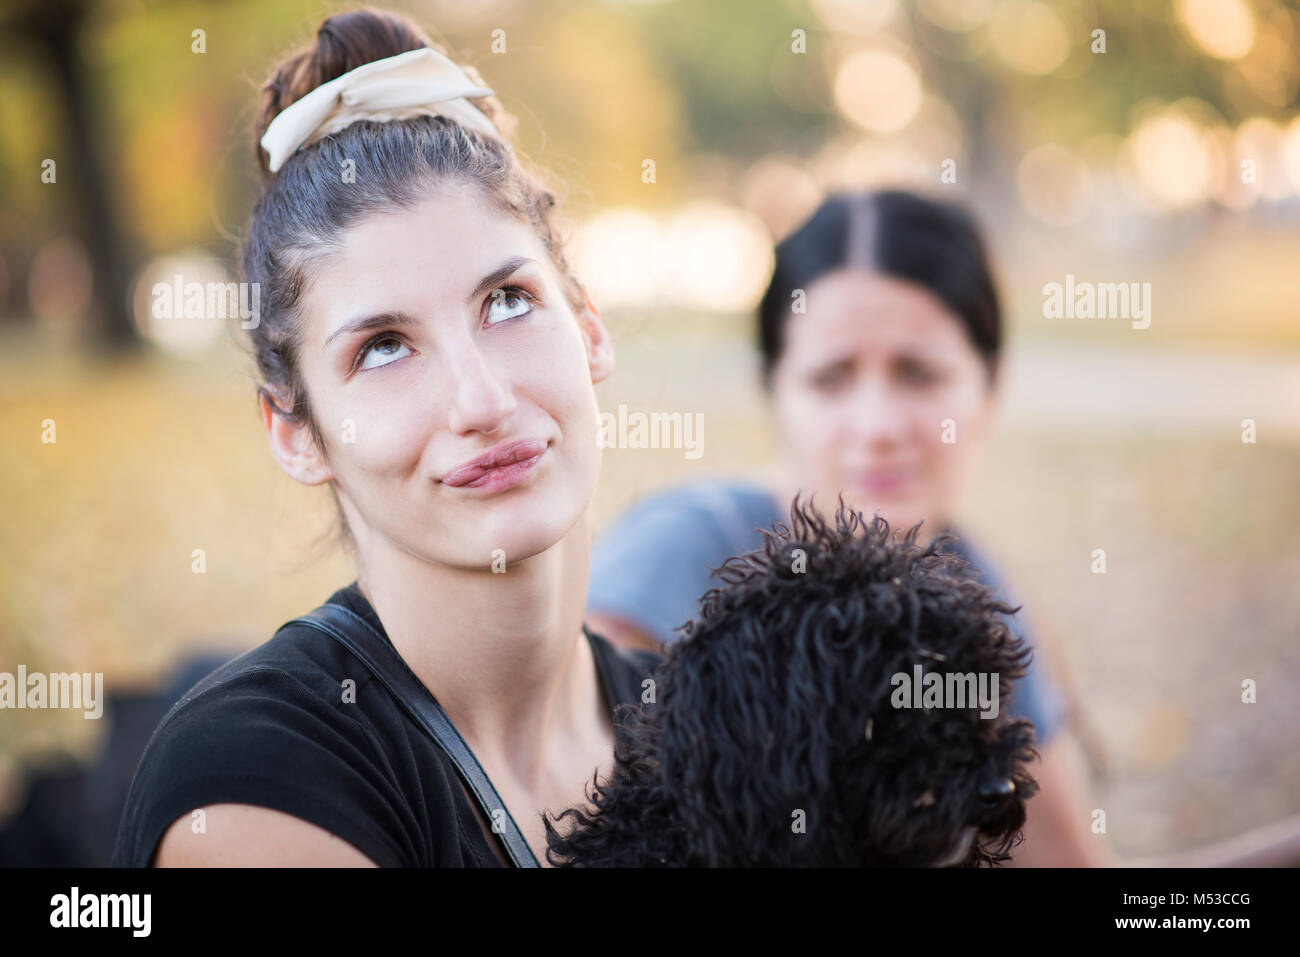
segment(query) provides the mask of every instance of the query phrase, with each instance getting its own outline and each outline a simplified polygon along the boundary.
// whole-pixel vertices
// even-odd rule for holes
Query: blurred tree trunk
[[[77,214],[78,231],[92,264],[93,288],[87,323],[91,345],[114,350],[137,348],[141,342],[131,315],[129,299],[133,261],[113,198],[119,192],[105,161],[111,125],[100,117],[106,108],[93,91],[93,69],[79,57],[79,41],[87,19],[87,0],[28,0],[8,27],[15,33],[29,38],[48,55],[58,85],[54,93],[61,102],[60,112],[64,127],[64,149],[55,155],[59,184],[67,184],[73,192],[70,205]]]

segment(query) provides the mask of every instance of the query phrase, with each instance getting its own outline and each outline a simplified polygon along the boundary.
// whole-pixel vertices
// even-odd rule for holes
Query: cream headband
[[[494,90],[476,84],[450,59],[430,48],[421,48],[363,65],[316,88],[277,114],[259,143],[269,153],[269,169],[274,174],[296,150],[360,120],[399,120],[421,115],[446,116],[465,126],[503,141],[502,134],[483,112],[465,98],[491,96]]]

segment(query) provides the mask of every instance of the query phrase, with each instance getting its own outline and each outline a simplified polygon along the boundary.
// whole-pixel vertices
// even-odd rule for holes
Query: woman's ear
[[[268,386],[263,386],[258,391],[260,411],[268,436],[271,453],[286,474],[305,485],[319,485],[331,480],[333,476],[321,457],[310,429],[292,414],[289,405],[282,394]]]
[[[614,362],[612,342],[596,307],[592,301],[589,292],[583,287],[585,303],[577,317],[583,337],[593,384],[601,382],[612,373]]]

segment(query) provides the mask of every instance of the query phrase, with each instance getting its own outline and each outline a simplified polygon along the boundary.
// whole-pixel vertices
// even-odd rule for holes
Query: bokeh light
[[[846,58],[837,72],[834,86],[836,103],[845,116],[865,130],[882,133],[896,132],[906,126],[916,115],[922,100],[922,85],[917,70],[900,55],[885,49],[860,50]]]
[[[1203,201],[1209,196],[1213,182],[1213,161],[1204,129],[1186,113],[1172,108],[1149,116],[1142,121],[1126,143],[1122,152],[1147,200],[1157,208],[1176,209],[1191,206]]]
[[[1206,130],[1206,142],[1212,154],[1214,165],[1212,196],[1215,202],[1224,208],[1239,211],[1249,207],[1259,198],[1255,185],[1243,182],[1242,168],[1236,157],[1235,132],[1224,123],[1217,123]]]
[[[964,32],[973,30],[985,22],[988,18],[993,8],[992,0],[918,0],[917,8],[929,21],[946,30]]]
[[[1033,149],[1023,157],[1017,168],[1017,184],[1021,200],[1027,210],[1042,223],[1058,227],[1072,225],[1086,216],[1091,207],[1093,195],[1092,177],[1085,160],[1059,144],[1048,143]]]
[[[1240,176],[1243,163],[1249,161],[1254,165],[1254,183],[1251,187],[1260,196],[1270,200],[1281,200],[1291,193],[1291,187],[1284,163],[1284,132],[1282,127],[1266,117],[1252,117],[1240,124],[1235,133],[1234,139],[1237,172]]]
[[[676,303],[687,308],[732,313],[748,312],[755,307],[765,287],[772,263],[770,236],[757,217],[720,202],[700,201],[685,206],[670,217],[665,230],[666,250],[670,255],[673,294]]]
[[[190,356],[205,352],[220,335],[226,324],[236,325],[240,320],[221,316],[237,317],[239,303],[226,297],[217,287],[231,282],[231,278],[218,260],[202,252],[185,251],[153,260],[138,275],[132,292],[132,313],[137,326],[144,338],[166,352],[178,356]],[[204,316],[187,315],[185,308],[187,293],[194,282],[203,286]],[[213,291],[214,299],[209,301],[209,290]],[[155,286],[167,288],[156,293]],[[181,297],[176,295],[178,281]]]
[[[1238,77],[1251,96],[1273,109],[1283,108],[1294,99],[1300,84],[1300,58],[1296,53],[1298,18],[1290,12],[1279,8],[1266,18],[1262,18],[1250,53],[1235,63],[1227,78],[1230,88],[1236,88]]]
[[[810,0],[810,7],[827,27],[838,32],[860,36],[872,34],[884,27],[898,12],[898,0],[875,0],[865,3],[860,0]]]
[[[663,241],[660,225],[652,215],[634,208],[614,207],[596,214],[581,225],[570,243],[569,254],[579,275],[599,307],[634,306],[654,301],[667,277],[660,274],[662,259],[660,253]]]
[[[1220,59],[1237,60],[1247,55],[1254,45],[1256,35],[1254,13],[1243,0],[1177,0],[1176,9],[1179,21],[1193,42],[1209,55]]]
[[[569,247],[576,270],[599,308],[669,306],[724,312],[743,312],[755,306],[770,270],[771,242],[768,230],[757,216],[718,201],[698,201],[681,207],[661,217],[630,208],[608,209],[580,226]]]
[[[1297,115],[1287,126],[1283,143],[1283,162],[1292,190],[1295,194],[1300,195],[1300,115]]]
[[[823,197],[823,191],[804,164],[792,158],[765,157],[750,168],[745,175],[741,189],[743,206],[765,223],[771,236],[778,240],[787,235],[811,215]]]
[[[1066,28],[1059,14],[1049,6],[1036,0],[1004,0],[995,10],[988,24],[988,29],[993,50],[1006,65],[1022,73],[1033,75],[1049,75],[1063,64],[1070,52],[1070,39]]]

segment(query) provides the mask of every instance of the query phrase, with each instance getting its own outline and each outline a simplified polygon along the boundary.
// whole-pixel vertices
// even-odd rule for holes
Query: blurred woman
[[[762,543],[757,529],[785,519],[795,492],[813,493],[824,512],[832,513],[840,493],[851,506],[905,528],[923,521],[923,540],[945,529],[959,536],[949,548],[971,563],[970,572],[1001,589],[995,567],[954,524],[956,505],[982,449],[994,412],[1003,335],[1001,309],[983,242],[971,217],[955,206],[896,190],[864,195],[831,195],[807,222],[777,246],[775,269],[757,316],[763,380],[778,441],[778,459],[764,476],[751,481],[703,481],[672,488],[634,506],[598,538],[593,554],[587,620],[596,630],[625,646],[653,649],[672,642],[710,584],[710,569]],[[1009,711],[1034,723],[1041,758],[1029,771],[1041,783],[1016,860],[1025,864],[1091,865],[1106,862],[1107,854],[1088,829],[1077,747],[1069,730],[1062,696],[1038,654],[1008,702]],[[1011,628],[1025,637],[1024,620],[1017,614]]]

